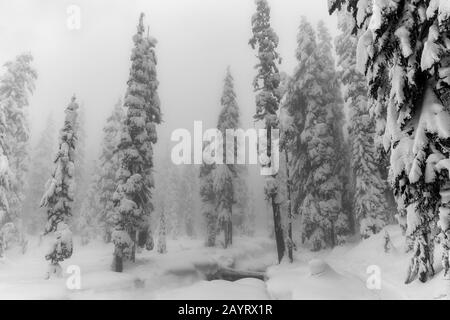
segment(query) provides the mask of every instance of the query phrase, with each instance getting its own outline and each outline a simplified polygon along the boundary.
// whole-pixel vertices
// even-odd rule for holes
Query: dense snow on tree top
[[[376,159],[376,148],[374,144],[375,130],[375,121],[370,116],[367,95],[367,88],[364,75],[357,70],[356,61],[357,38],[351,33],[351,22],[349,13],[340,13],[339,18],[339,27],[343,33],[336,38],[336,48],[341,79],[344,86],[344,99],[349,109],[350,121],[348,129],[351,148],[351,166],[353,170],[354,208],[356,221],[359,226],[361,237],[366,238],[380,231],[386,223],[386,209],[384,193],[385,185],[381,178]]]
[[[160,103],[157,90],[159,84],[157,79],[156,66],[157,62],[154,50],[156,41],[145,34],[144,15],[141,14],[137,28],[137,33],[133,36],[134,47],[131,54],[131,65],[127,90],[124,102],[127,112],[122,131],[118,149],[121,165],[117,172],[118,186],[113,196],[113,200],[118,213],[113,236],[113,241],[116,247],[116,257],[122,257],[124,252],[135,245],[139,235],[138,245],[142,247],[151,242],[149,234],[149,219],[153,206],[151,201],[154,184],[153,173],[153,144],[157,142],[156,124],[161,123]]]
[[[281,62],[281,58],[276,50],[279,41],[278,37],[270,25],[270,8],[266,0],[256,0],[257,10],[252,19],[252,26],[253,36],[249,42],[253,49],[257,48],[259,62],[256,66],[257,70],[257,75],[254,80],[253,84],[256,91],[259,91],[256,98],[257,110],[255,117],[258,120],[265,119],[271,128],[276,126],[275,117],[272,116],[277,112],[281,96],[279,91],[280,77],[277,65]]]

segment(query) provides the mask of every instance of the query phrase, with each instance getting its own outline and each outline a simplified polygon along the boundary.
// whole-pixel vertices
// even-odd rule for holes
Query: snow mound
[[[308,263],[309,267],[310,274],[311,276],[315,276],[322,275],[327,273],[329,274],[336,273],[326,262],[320,259],[313,259]]]
[[[313,259],[307,264],[303,263],[299,263],[292,265],[282,265],[271,267],[267,272],[269,279],[267,283],[268,291],[272,298],[277,299],[310,300],[339,300],[362,299],[377,299],[376,295],[370,290],[366,288],[365,282],[359,279],[349,275],[344,275],[335,271],[329,264],[320,259]]]

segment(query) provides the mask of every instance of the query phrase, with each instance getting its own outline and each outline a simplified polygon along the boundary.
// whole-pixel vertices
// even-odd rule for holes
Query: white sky
[[[0,65],[24,51],[30,51],[35,59],[35,66],[39,75],[30,108],[33,142],[37,138],[50,111],[61,122],[63,111],[73,93],[85,104],[86,112],[90,155],[95,158],[100,141],[102,126],[113,105],[125,92],[133,34],[141,11],[147,15],[145,21],[150,27],[150,34],[158,40],[156,51],[158,58],[159,93],[165,122],[160,129],[161,142],[159,148],[168,149],[169,136],[173,129],[182,127],[192,130],[194,120],[204,120],[204,129],[215,125],[220,108],[219,102],[226,66],[230,65],[235,82],[244,128],[252,126],[252,118],[255,108],[251,83],[255,72],[253,67],[257,60],[247,41],[251,35],[250,20],[255,8],[254,0],[38,0],[0,0]],[[279,50],[283,58],[282,70],[289,72],[295,67],[295,55],[297,30],[302,14],[315,24],[321,19],[327,23],[332,33],[336,34],[336,18],[328,16],[326,0],[271,0],[272,24],[280,39]],[[66,25],[67,7],[73,3],[81,8],[81,30],[69,30]]]

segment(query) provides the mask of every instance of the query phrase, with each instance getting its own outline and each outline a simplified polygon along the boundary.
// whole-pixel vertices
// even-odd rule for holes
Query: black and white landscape
[[[0,5],[0,245],[0,299],[132,299],[197,300],[260,299],[450,299],[450,0],[259,0],[253,1],[231,0],[73,0],[1,0]]]

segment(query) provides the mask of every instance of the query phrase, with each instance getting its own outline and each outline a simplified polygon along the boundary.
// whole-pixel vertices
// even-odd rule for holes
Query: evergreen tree
[[[228,67],[226,73],[221,101],[222,108],[218,120],[218,128],[222,134],[223,140],[223,164],[217,165],[214,174],[214,192],[216,193],[217,205],[219,216],[219,225],[224,232],[224,244],[225,248],[232,244],[232,234],[233,230],[232,219],[232,215],[233,207],[236,202],[235,195],[235,190],[238,177],[237,175],[240,168],[236,165],[237,159],[237,139],[233,136],[233,142],[229,143],[231,136],[227,138],[227,130],[234,130],[239,128],[239,110],[234,89],[234,80]]]
[[[341,69],[341,80],[345,87],[345,100],[350,110],[349,139],[351,143],[351,167],[353,171],[354,208],[360,235],[364,238],[381,231],[386,223],[386,200],[384,196],[384,183],[381,178],[376,159],[376,149],[374,140],[375,132],[375,122],[369,115],[366,83],[364,76],[356,68],[356,48],[357,40],[355,36],[351,34],[351,24],[347,15],[342,14],[339,18],[339,27],[343,33],[336,40],[336,49],[339,57],[338,64]]]
[[[153,247],[149,225],[150,214],[153,209],[151,201],[151,193],[154,186],[152,169],[153,165],[153,146],[157,141],[156,124],[161,123],[161,117],[158,94],[157,95],[158,82],[156,78],[156,56],[154,50],[157,41],[144,34],[145,30],[143,19],[145,14],[141,14],[136,34],[133,38],[134,46],[131,57],[132,63],[124,105],[128,109],[118,149],[121,165],[117,173],[118,186],[113,198],[118,211],[118,217],[112,237],[115,246],[113,267],[115,271],[121,272],[123,268],[123,257],[135,261],[135,245],[149,249]]]
[[[27,52],[16,57],[14,61],[7,62],[4,66],[6,69],[5,73],[0,80],[0,102],[5,118],[6,130],[4,136],[5,145],[8,145],[8,156],[11,173],[10,181],[11,181],[8,194],[9,202],[9,209],[7,221],[13,221],[18,222],[22,208],[23,196],[24,189],[26,185],[25,175],[27,170],[29,131],[28,112],[27,108],[29,104],[29,96],[34,90],[37,73],[32,66],[33,56]]]
[[[302,238],[315,250],[331,247],[342,242],[348,232],[348,217],[342,210],[342,166],[344,149],[342,145],[343,138],[342,129],[342,107],[338,83],[331,50],[331,38],[323,24],[319,24],[319,36],[317,40],[313,27],[303,17],[299,28],[297,56],[299,64],[290,83],[286,99],[287,110],[292,118],[293,127],[290,134],[292,138],[289,144],[291,155],[293,203],[294,212],[300,213],[302,218]]]
[[[400,212],[407,212],[407,233],[414,238],[415,244],[406,283],[413,281],[418,276],[422,283],[434,274],[433,263],[433,231],[435,222],[438,218],[443,238],[443,262],[446,276],[449,275],[448,250],[447,244],[450,234],[450,199],[449,195],[450,183],[448,174],[450,159],[449,147],[450,117],[448,106],[450,102],[450,11],[446,1],[376,1],[371,10],[369,2],[358,3],[354,0],[332,0],[330,4],[330,12],[346,7],[352,13],[354,20],[354,31],[359,31],[360,37],[357,56],[359,69],[366,74],[372,113],[377,116],[381,109],[376,107],[385,102],[387,106],[386,113],[375,118],[385,121],[384,145],[386,150],[390,150],[390,180]]]
[[[76,124],[78,105],[74,96],[65,111],[66,114],[63,128],[60,133],[59,144],[59,149],[54,160],[55,168],[50,180],[47,182],[46,189],[41,201],[41,207],[47,207],[47,223],[45,227],[44,234],[55,233],[55,240],[50,250],[45,258],[50,261],[50,265],[48,277],[53,273],[60,275],[61,269],[59,262],[69,258],[72,254],[72,240],[71,233],[67,225],[67,221],[72,215],[72,204],[74,197],[74,169],[75,149],[77,137],[76,130]]]
[[[270,168],[274,160],[272,154],[272,138],[272,129],[278,129],[278,120],[277,113],[281,97],[279,90],[280,80],[280,76],[277,64],[281,63],[281,58],[276,50],[279,40],[270,24],[270,9],[267,0],[256,0],[257,11],[252,18],[252,30],[253,36],[249,42],[252,48],[257,50],[259,62],[256,66],[257,74],[253,82],[254,89],[257,93],[256,100],[256,110],[255,119],[264,122],[267,133],[267,147],[266,154],[269,163],[265,166]],[[277,174],[267,175],[265,191],[267,198],[271,203],[274,221],[274,227],[278,257],[279,263],[284,258],[285,248],[278,191]]]
[[[105,242],[111,242],[111,235],[117,215],[113,201],[113,195],[117,187],[116,174],[120,166],[120,160],[118,156],[117,149],[120,139],[120,134],[125,115],[120,98],[114,107],[112,114],[108,117],[107,122],[103,130],[104,136],[103,134],[102,148],[99,162],[100,168],[100,174],[98,182],[99,194],[99,202],[100,208],[99,221]]]
[[[3,226],[7,216],[9,209],[8,194],[10,186],[10,172],[8,159],[7,154],[8,150],[5,142],[6,126],[6,119],[2,105],[0,105],[0,225]],[[4,256],[3,255],[3,249],[5,245],[3,242],[3,237],[0,237],[0,257]]]
[[[50,115],[47,120],[43,131],[32,153],[32,158],[33,160],[30,165],[30,170],[28,176],[29,183],[27,186],[26,195],[24,203],[24,222],[29,233],[35,234],[44,228],[45,222],[45,217],[43,209],[39,207],[41,196],[42,198],[42,189],[47,181],[49,176],[52,172],[53,156],[57,142],[57,132],[52,115]]]

